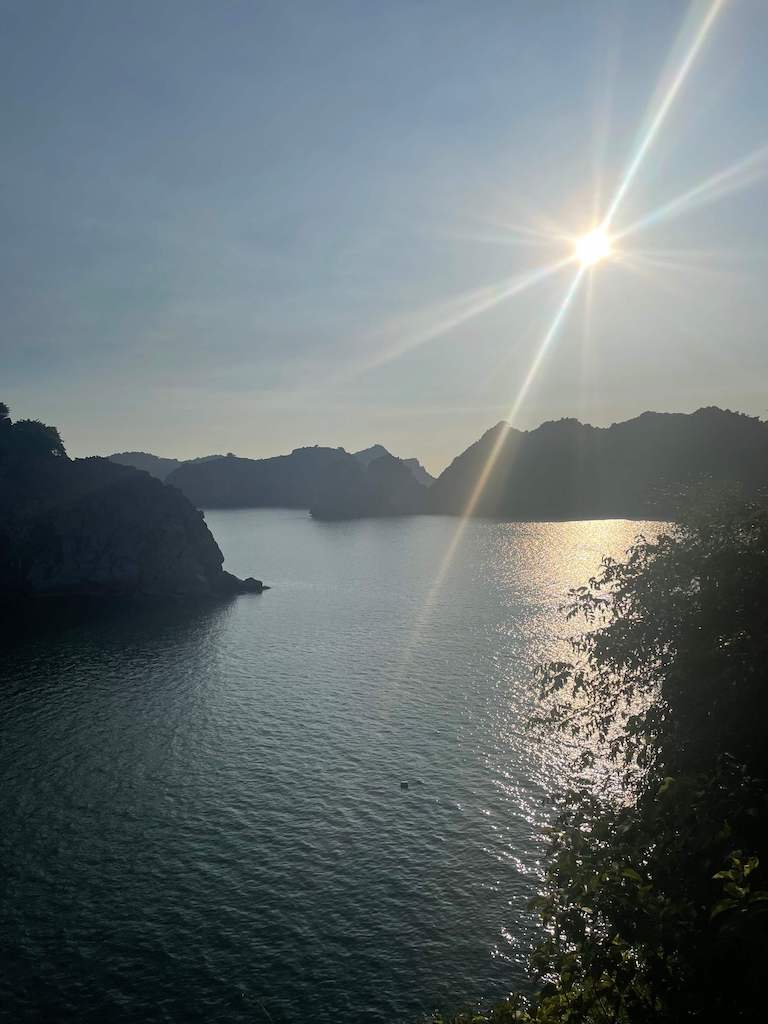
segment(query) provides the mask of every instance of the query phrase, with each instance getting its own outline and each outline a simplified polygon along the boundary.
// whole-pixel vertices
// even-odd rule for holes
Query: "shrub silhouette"
[[[57,428],[43,423],[37,420],[24,419],[15,421],[11,420],[9,408],[5,403],[0,402],[0,456],[20,461],[41,458],[66,458],[66,450]]]
[[[556,811],[547,871],[540,895],[532,903],[547,930],[531,961],[542,987],[532,1000],[517,994],[493,1008],[433,1019],[458,1024],[648,1024],[751,1022],[764,1016],[764,952],[768,944],[768,772],[766,711],[768,642],[768,509],[760,502],[697,512],[652,542],[640,537],[623,562],[606,559],[596,577],[572,593],[567,617],[585,620],[588,628],[572,641],[572,659],[543,665],[539,675],[543,702],[538,724],[545,734],[583,743],[584,753],[564,792],[552,797]],[[590,774],[602,747],[613,779],[625,775],[629,788],[619,795],[601,791]]]

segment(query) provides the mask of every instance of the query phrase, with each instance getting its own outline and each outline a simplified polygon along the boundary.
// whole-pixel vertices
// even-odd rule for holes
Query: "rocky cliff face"
[[[144,596],[213,596],[262,588],[258,581],[240,581],[222,569],[223,557],[201,514],[181,493],[143,472],[98,458],[75,460],[55,458],[0,465],[0,594],[94,594]]]

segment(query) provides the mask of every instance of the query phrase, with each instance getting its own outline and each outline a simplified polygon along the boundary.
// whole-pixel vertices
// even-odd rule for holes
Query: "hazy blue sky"
[[[508,412],[573,272],[572,267],[434,337],[487,288],[569,254],[568,236],[591,226],[596,176],[602,175],[606,205],[637,145],[659,82],[667,82],[710,4],[665,0],[385,0],[280,2],[200,0],[0,1],[0,82],[3,112],[0,392],[16,416],[36,416],[59,426],[72,455],[136,448],[181,457],[228,450],[257,457],[313,442],[359,448],[377,441],[436,470]],[[749,183],[626,238],[620,259],[595,268],[590,329],[585,329],[586,288],[578,295],[514,420],[522,428],[571,414],[601,425],[650,409],[686,411],[714,403],[764,416],[768,411],[768,183],[763,156],[725,184]],[[730,0],[723,7],[617,216],[617,228],[632,221],[768,144],[768,4],[763,0]]]

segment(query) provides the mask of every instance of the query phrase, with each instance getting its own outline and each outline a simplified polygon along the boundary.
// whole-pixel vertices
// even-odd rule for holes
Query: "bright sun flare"
[[[604,259],[611,253],[611,246],[610,241],[604,230],[598,228],[577,239],[575,243],[575,256],[583,267],[591,266]]]

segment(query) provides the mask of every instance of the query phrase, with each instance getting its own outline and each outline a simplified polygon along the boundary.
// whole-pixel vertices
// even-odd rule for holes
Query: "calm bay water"
[[[458,522],[439,517],[322,524],[296,511],[211,511],[206,517],[233,573],[262,576],[275,589],[209,607],[100,607],[47,614],[45,623],[16,623],[3,637],[0,696],[2,947],[0,1018],[11,1021],[168,1022],[414,1021],[429,1010],[501,995],[524,982],[526,949],[537,933],[525,906],[534,890],[544,848],[542,795],[561,780],[564,761],[555,744],[537,741],[524,727],[534,697],[529,670],[538,659],[556,653],[564,626],[556,608],[568,586],[587,581],[604,553],[619,555],[639,532],[657,527],[623,521],[553,524],[470,522],[439,590],[432,586]]]

